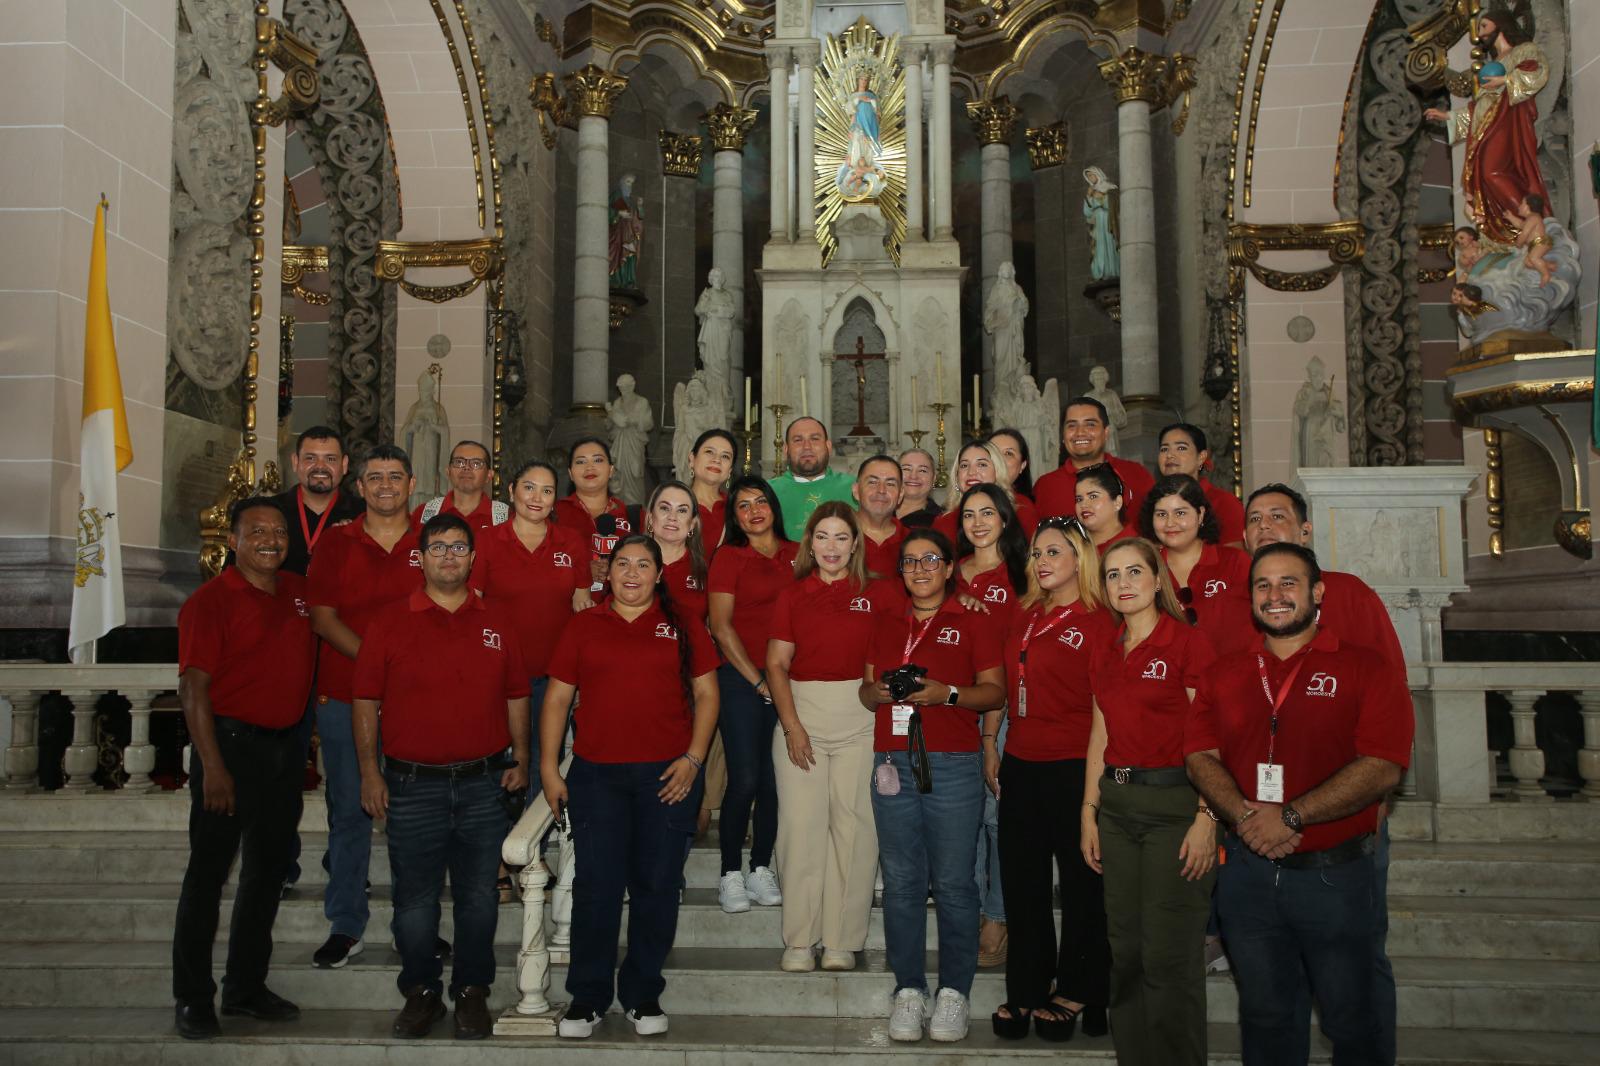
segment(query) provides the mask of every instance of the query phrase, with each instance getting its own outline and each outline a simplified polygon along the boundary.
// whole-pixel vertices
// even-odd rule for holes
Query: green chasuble
[[[807,520],[818,505],[832,499],[855,506],[851,491],[855,480],[841,471],[830,469],[823,476],[811,480],[797,481],[790,472],[768,480],[779,500],[783,514],[785,532],[789,539],[797,541],[802,537]]]

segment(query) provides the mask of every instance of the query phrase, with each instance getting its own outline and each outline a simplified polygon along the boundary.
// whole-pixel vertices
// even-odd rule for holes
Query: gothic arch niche
[[[884,437],[890,420],[891,383],[886,334],[880,326],[872,303],[863,296],[856,296],[845,305],[841,323],[834,332],[829,350],[833,363],[829,404],[830,430],[842,435],[852,435],[851,430],[866,426],[879,431]],[[851,356],[866,355],[858,367]]]

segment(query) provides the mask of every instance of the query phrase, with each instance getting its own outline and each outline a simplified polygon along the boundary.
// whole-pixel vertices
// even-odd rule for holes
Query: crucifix
[[[866,385],[865,360],[884,359],[883,353],[865,353],[864,348],[864,337],[857,336],[854,354],[837,355],[836,359],[847,361],[853,364],[857,387],[857,405],[858,409],[856,424],[847,435],[853,437],[863,437],[872,436],[874,431],[866,422],[864,409]]]

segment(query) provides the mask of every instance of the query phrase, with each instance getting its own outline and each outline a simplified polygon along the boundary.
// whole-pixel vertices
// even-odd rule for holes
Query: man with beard
[[[454,445],[449,458],[448,475],[452,491],[419,505],[412,513],[412,524],[419,529],[437,514],[456,514],[463,517],[475,531],[481,532],[506,521],[510,516],[510,506],[504,501],[494,500],[486,490],[494,474],[490,453],[486,446],[474,440],[464,440]]]
[[[790,423],[785,438],[786,471],[781,475],[768,481],[780,503],[787,537],[793,541],[803,536],[807,520],[818,505],[831,499],[854,505],[852,490],[855,483],[846,473],[830,469],[832,448],[827,429],[818,418],[803,416]]]
[[[1081,396],[1070,399],[1067,403],[1061,434],[1064,461],[1060,467],[1038,479],[1033,487],[1038,518],[1076,515],[1076,484],[1078,471],[1103,463],[1110,463],[1127,491],[1122,512],[1128,516],[1140,513],[1144,497],[1154,485],[1154,477],[1141,464],[1108,454],[1106,449],[1109,432],[1109,416],[1104,405],[1093,397]]]
[[[898,574],[900,545],[907,532],[905,525],[895,516],[902,497],[901,466],[893,457],[880,454],[868,458],[861,463],[852,491],[863,542],[864,560],[868,571],[881,577],[894,577]]]
[[[1217,909],[1238,989],[1244,1066],[1282,1066],[1309,1061],[1307,1004],[1314,993],[1324,1034],[1332,1041],[1335,1062],[1388,1065],[1372,970],[1381,912],[1374,856],[1381,801],[1399,782],[1409,760],[1414,724],[1406,685],[1379,656],[1318,626],[1317,611],[1325,590],[1315,555],[1302,545],[1278,542],[1261,547],[1251,566],[1253,619],[1263,638],[1258,649],[1242,649],[1218,660],[1202,680],[1186,724],[1184,746],[1188,775],[1230,833],[1217,884]]]
[[[365,506],[359,495],[342,493],[340,486],[349,466],[339,434],[330,427],[319,425],[300,433],[290,463],[298,485],[272,498],[288,518],[288,548],[281,570],[301,575],[307,574],[312,553],[328,528],[341,525],[361,514]]]

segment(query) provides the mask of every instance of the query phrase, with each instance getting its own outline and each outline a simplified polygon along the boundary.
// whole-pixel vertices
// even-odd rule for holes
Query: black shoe
[[[175,1005],[175,1026],[179,1036],[188,1040],[201,1040],[214,1038],[221,1035],[221,1028],[212,1003],[208,1000],[204,1002],[188,1003],[179,1001]]]
[[[489,990],[486,986],[465,986],[455,994],[454,1035],[457,1040],[481,1040],[491,1036],[493,1025],[486,1003]]]
[[[447,1010],[439,993],[425,987],[418,987],[408,992],[405,1005],[396,1017],[391,1030],[395,1037],[403,1039],[419,1039],[427,1036],[435,1024],[445,1016]]]
[[[1037,1009],[1033,1014],[1035,1032],[1040,1038],[1049,1042],[1063,1042],[1072,1040],[1081,1010],[1070,1010],[1053,997],[1052,1001]]]
[[[1106,1036],[1109,1031],[1107,1007],[1090,1005],[1085,1007],[1081,1013],[1082,1021],[1082,1030],[1085,1036],[1094,1037]]]
[[[250,995],[235,1000],[223,999],[221,1013],[226,1016],[243,1016],[271,1022],[284,1022],[297,1020],[300,1014],[299,1007],[263,986]]]
[[[361,939],[337,933],[330,935],[323,945],[313,954],[312,964],[318,968],[342,968],[353,958],[362,952],[364,945]]]
[[[452,952],[452,946],[450,942],[442,937],[436,937],[435,956],[441,960],[447,960],[451,958]]]
[[[283,883],[280,889],[280,900],[287,899],[296,886],[298,882],[290,880]]]
[[[998,1010],[991,1015],[993,1033],[1002,1039],[1015,1040],[1026,1037],[1030,1028],[1031,1012],[1026,1012],[1010,1003],[1002,1005],[1000,1009],[1005,1010],[1008,1016],[1002,1016]]]

